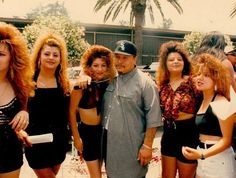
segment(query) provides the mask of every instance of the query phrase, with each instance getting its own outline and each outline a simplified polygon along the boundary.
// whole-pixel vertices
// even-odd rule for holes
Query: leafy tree
[[[201,43],[203,38],[206,34],[207,33],[199,32],[192,32],[186,35],[185,36],[183,42],[184,47],[189,51],[190,55],[195,55],[196,53],[196,52],[200,46]],[[228,46],[233,46],[233,42],[231,40],[229,35],[224,35],[225,41]]]
[[[34,9],[30,12],[26,14],[26,18],[29,19],[34,19],[39,16],[68,16],[68,14],[67,10],[64,5],[64,2],[60,3],[57,0],[57,2],[45,5],[46,6],[40,6]]]
[[[155,6],[159,11],[163,19],[164,19],[164,14],[161,7],[160,0],[97,0],[96,4],[94,8],[95,12],[99,11],[102,7],[108,7],[105,14],[104,18],[104,22],[106,22],[111,16],[113,12],[112,20],[115,20],[118,15],[120,14],[121,10],[126,11],[127,7],[131,6],[130,17],[130,25],[134,24],[135,30],[135,43],[138,49],[138,64],[142,64],[142,45],[143,47],[142,29],[144,24],[145,18],[145,12],[147,8],[151,19],[151,20],[154,24],[154,14],[153,7]],[[177,0],[168,0],[169,4],[170,2],[174,7],[180,15],[183,11]]]
[[[69,18],[70,17],[58,16],[40,16],[35,19],[32,24],[25,27],[23,31],[23,34],[27,40],[29,48],[32,49],[33,46],[36,40],[39,35],[48,31],[51,31],[59,34],[63,36],[66,42],[68,51],[68,58],[69,62],[72,66],[77,65],[79,64],[79,60],[81,56],[88,47],[90,45],[85,41],[84,36],[84,28],[77,23],[73,23]]]
[[[205,34],[206,33],[198,32],[191,32],[191,33],[184,36],[184,39],[183,44],[185,48],[189,51],[190,55],[194,55],[199,47],[200,47],[200,45]]]

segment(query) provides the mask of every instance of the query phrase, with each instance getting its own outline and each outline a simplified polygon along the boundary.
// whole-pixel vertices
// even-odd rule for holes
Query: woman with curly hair
[[[197,165],[195,159],[194,161],[186,159],[182,154],[182,146],[188,145],[189,147],[196,148],[198,141],[198,134],[195,123],[195,115],[198,109],[198,107],[201,101],[201,95],[195,88],[191,74],[191,65],[188,54],[180,42],[170,41],[163,44],[160,49],[159,67],[157,71],[157,83],[159,88],[160,102],[164,125],[163,135],[161,141],[162,167],[162,178],[175,178],[178,170],[179,178],[193,178],[195,174],[195,170]]]
[[[23,163],[23,156],[22,145],[17,137],[20,131],[26,129],[29,122],[29,118],[27,110],[27,106],[28,98],[33,91],[32,73],[30,69],[30,62],[26,42],[17,28],[11,25],[1,22],[0,25],[0,178],[15,178],[19,177],[20,169]]]
[[[183,148],[183,153],[186,158],[190,160],[198,160],[198,164],[196,174],[198,178],[220,178],[224,177],[231,178],[236,178],[236,170],[235,172],[236,163],[233,150],[231,146],[233,128],[235,116],[227,113],[229,108],[230,100],[230,84],[229,75],[226,68],[222,64],[218,59],[211,55],[204,53],[196,57],[197,64],[195,67],[194,74],[196,74],[196,85],[197,89],[203,92],[203,100],[199,110],[196,117],[196,123],[199,133],[200,133],[199,138],[200,141],[197,149],[191,148],[187,146]]]
[[[68,121],[68,116],[69,98],[70,88],[66,70],[67,68],[67,51],[64,39],[57,35],[50,32],[39,37],[36,42],[33,49],[31,58],[34,70],[34,79],[36,83],[35,90],[35,96],[30,99],[28,105],[30,119],[30,123],[27,131],[29,135],[37,135],[49,133],[53,133],[53,141],[48,143],[43,143],[35,144],[31,147],[25,149],[25,154],[30,167],[31,167],[39,178],[55,178],[59,170],[61,163],[64,161],[66,154],[68,142],[68,136],[69,136],[67,127]]]
[[[84,73],[92,78],[91,86],[90,84],[87,89],[82,89],[76,85],[71,93],[70,110],[69,115],[73,138],[75,147],[83,157],[85,159],[91,178],[101,178],[101,137],[102,131],[101,120],[101,116],[100,114],[103,95],[109,83],[114,77],[116,73],[114,62],[114,57],[112,51],[107,48],[103,46],[97,45],[92,45],[83,55],[81,60],[81,64]],[[77,128],[77,110],[80,117],[80,122]]]

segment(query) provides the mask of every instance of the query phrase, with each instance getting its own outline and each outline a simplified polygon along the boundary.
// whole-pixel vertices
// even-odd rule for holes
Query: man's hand
[[[139,151],[138,156],[138,160],[139,160],[141,165],[144,166],[146,166],[151,161],[152,157],[152,150],[151,148],[147,148],[143,146],[142,146]]]
[[[86,89],[88,85],[92,84],[91,83],[91,79],[92,81],[91,77],[85,74],[81,75],[77,77],[77,81],[76,81],[75,85],[80,87],[82,89]]]

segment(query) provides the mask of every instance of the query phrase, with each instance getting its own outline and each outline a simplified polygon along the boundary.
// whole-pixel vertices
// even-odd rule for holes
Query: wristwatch
[[[201,160],[205,160],[205,157],[202,151],[200,158]]]

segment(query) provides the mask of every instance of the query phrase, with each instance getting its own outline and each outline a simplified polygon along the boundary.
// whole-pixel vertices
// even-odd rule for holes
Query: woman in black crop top
[[[101,154],[101,131],[102,133],[100,110],[102,98],[106,88],[110,81],[115,75],[114,58],[111,50],[102,46],[98,45],[94,45],[89,48],[84,54],[81,60],[81,64],[84,72],[92,78],[92,82],[90,86],[86,89],[82,89],[77,86],[75,86],[71,94],[70,109],[69,115],[71,128],[74,141],[74,145],[81,155],[82,153],[85,160],[91,177],[96,178],[101,178],[101,170],[100,166]],[[80,122],[77,128],[77,119],[76,117],[78,111],[80,118]]]
[[[60,168],[61,163],[64,161],[66,154],[69,139],[68,128],[67,130],[68,120],[69,95],[70,89],[69,82],[66,71],[67,67],[67,56],[66,45],[64,41],[60,36],[53,33],[48,33],[39,37],[34,46],[32,53],[32,62],[35,73],[34,74],[34,79],[36,84],[35,89],[35,96],[30,98],[28,104],[30,123],[27,129],[28,135],[37,135],[49,133],[53,133],[53,141],[48,143],[43,143],[35,144],[31,147],[25,149],[25,154],[29,165],[34,171],[39,178],[49,177],[47,178],[55,178]]]
[[[20,169],[23,163],[23,157],[22,144],[19,140],[18,137],[27,126],[29,122],[28,112],[26,112],[27,101],[30,94],[33,90],[33,86],[32,77],[30,74],[30,63],[29,56],[27,50],[27,45],[24,40],[17,28],[11,25],[0,22],[0,27],[0,178],[19,178]]]
[[[230,96],[230,83],[229,79],[228,74],[225,67],[220,63],[220,61],[211,55],[205,53],[200,55],[196,57],[197,62],[196,69],[197,74],[196,79],[196,86],[198,90],[203,91],[203,101],[196,118],[196,124],[198,128],[200,135],[200,142],[198,148],[196,149],[185,147],[182,148],[183,155],[188,159],[193,160],[198,160],[197,173],[197,177],[202,178],[209,178],[207,177],[216,178],[235,178],[236,176],[236,169],[235,171],[236,162],[234,158],[234,154],[233,150],[231,146],[233,127],[235,115],[227,116],[227,107],[229,106]],[[218,107],[216,108],[215,106],[218,102]]]

